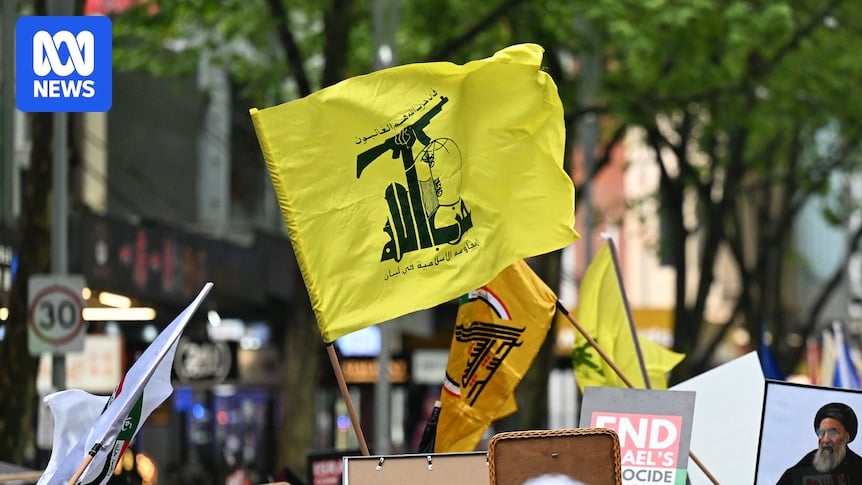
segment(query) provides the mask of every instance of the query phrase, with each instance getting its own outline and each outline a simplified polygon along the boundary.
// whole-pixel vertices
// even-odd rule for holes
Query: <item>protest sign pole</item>
[[[713,484],[718,485],[720,484],[715,477],[706,467],[694,453],[689,449],[689,456],[702,471]]]
[[[336,377],[341,394],[346,404],[351,422],[362,452],[365,457],[370,455],[360,424],[359,419],[355,411],[338,358],[332,343],[326,343],[327,352]]]

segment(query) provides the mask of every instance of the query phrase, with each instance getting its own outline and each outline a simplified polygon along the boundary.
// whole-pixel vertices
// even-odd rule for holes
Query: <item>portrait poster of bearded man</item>
[[[859,419],[862,414],[862,391],[814,386],[767,380],[765,389],[758,456],[754,483],[758,485],[792,485],[809,483],[839,485],[862,484],[862,443],[856,441]]]

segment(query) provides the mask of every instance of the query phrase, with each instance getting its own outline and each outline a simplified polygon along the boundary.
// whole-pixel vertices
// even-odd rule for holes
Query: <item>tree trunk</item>
[[[50,113],[31,114],[32,139],[40,141],[33,144],[30,169],[27,174],[23,192],[22,213],[19,222],[18,269],[11,289],[9,318],[6,323],[5,337],[0,346],[0,401],[0,459],[14,463],[23,463],[29,446],[32,442],[35,410],[38,404],[36,389],[37,358],[29,356],[27,338],[27,281],[32,274],[47,273],[50,267],[50,240],[49,193],[47,188],[51,187],[51,161],[52,119]]]
[[[277,462],[276,466],[278,470],[289,469],[297,476],[305,476],[307,452],[312,449],[315,426],[315,391],[318,380],[323,343],[309,304],[306,299],[300,299],[293,308],[285,308],[281,315],[284,331],[282,379],[280,391],[281,422],[278,426]],[[296,278],[302,280],[297,273]]]
[[[553,353],[555,330],[552,325],[532,364],[516,388],[515,393],[518,409],[516,413],[499,421],[495,426],[497,432],[530,429],[546,429],[548,425],[548,385],[550,373],[554,366],[555,358]],[[560,278],[560,251],[555,251],[549,254],[543,255],[535,258],[535,264],[531,265],[539,277],[556,293],[556,285],[548,282],[557,282]]]

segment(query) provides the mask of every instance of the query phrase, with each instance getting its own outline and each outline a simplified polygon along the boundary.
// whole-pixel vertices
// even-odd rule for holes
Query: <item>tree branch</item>
[[[505,0],[476,23],[459,36],[446,42],[426,58],[428,62],[439,61],[449,59],[453,53],[467,43],[492,24],[511,10],[523,4],[527,0]]]
[[[292,33],[289,23],[289,19],[287,11],[281,0],[266,0],[276,24],[278,35],[282,46],[296,82],[300,97],[303,97],[311,94],[312,90],[304,65],[303,58],[298,45]]]
[[[332,0],[330,9],[324,14],[324,32],[325,38],[323,47],[325,63],[321,83],[324,88],[340,81],[345,77],[344,68],[347,64],[347,59],[349,51],[348,36],[354,9],[354,0]]]

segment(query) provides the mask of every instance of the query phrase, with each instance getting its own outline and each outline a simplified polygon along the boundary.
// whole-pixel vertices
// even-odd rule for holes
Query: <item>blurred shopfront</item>
[[[277,431],[281,423],[280,389],[283,365],[284,309],[298,296],[306,299],[305,288],[296,289],[296,263],[287,237],[257,232],[245,242],[212,238],[155,222],[100,215],[85,210],[73,212],[70,227],[70,273],[83,275],[92,295],[107,292],[128,296],[135,305],[155,308],[157,317],[151,321],[90,321],[86,356],[67,356],[67,386],[105,395],[156,335],[181,311],[208,280],[215,287],[184,333],[174,360],[174,395],[149,417],[133,445],[134,453],[144,453],[156,468],[161,483],[223,483],[229,477],[243,476],[258,484],[276,474]],[[414,453],[435,399],[439,398],[457,305],[453,302],[391,324],[397,329],[388,356],[388,426],[379,428],[376,398],[380,376],[381,339],[378,325],[335,342],[342,369],[367,442],[373,451],[380,428],[386,431],[391,453]],[[333,477],[332,457],[357,454],[360,447],[330,364],[325,357],[320,360],[314,400],[315,432],[306,470],[292,470],[306,483],[315,483],[315,476]],[[51,368],[40,369],[40,392],[50,392]],[[43,439],[41,456],[47,461],[47,441]],[[9,273],[12,259],[0,269]]]
[[[70,214],[70,273],[83,275],[92,296],[86,306],[98,305],[97,295],[108,292],[128,297],[132,305],[154,308],[156,316],[152,321],[90,321],[84,352],[66,355],[66,386],[106,395],[154,338],[188,303],[207,280],[215,287],[184,333],[174,361],[174,395],[150,416],[132,446],[135,453],[144,453],[157,469],[160,483],[193,483],[217,478],[219,482],[239,472],[254,480],[275,471],[276,434],[281,422],[280,396],[283,359],[284,308],[293,304],[297,269],[287,237],[257,232],[247,244],[207,237],[155,222],[100,215],[84,210]],[[411,375],[413,343],[403,348],[400,330],[396,348],[388,360],[391,452],[413,452],[434,396],[439,394],[442,368],[426,370],[426,381],[416,382]],[[376,326],[365,332],[357,332],[337,343],[342,368],[368,444],[374,445],[376,385],[379,379],[380,338]],[[322,357],[315,390],[315,434],[308,458],[357,453],[360,448],[329,362]],[[15,244],[14,231],[4,231],[0,240],[0,283],[0,295],[6,308],[14,267]],[[37,386],[42,395],[52,391],[51,357],[46,354],[42,359]],[[434,331],[426,322],[404,332],[410,342],[420,342]],[[38,443],[40,460],[48,461],[51,436],[44,429]],[[295,471],[304,481],[313,469]],[[445,353],[449,335],[438,339]],[[332,473],[325,465],[316,466],[318,473]],[[446,320],[449,314],[431,318]]]
[[[277,423],[279,373],[282,360],[279,355],[281,327],[285,322],[271,322],[272,306],[282,306],[293,297],[293,276],[297,270],[289,242],[285,236],[256,233],[242,241],[208,237],[154,222],[108,217],[84,211],[73,214],[70,271],[82,274],[92,293],[109,292],[128,296],[135,304],[155,308],[157,317],[152,322],[90,322],[89,334],[118,334],[123,343],[122,372],[148,346],[153,336],[171,321],[208,281],[214,282],[214,288],[185,331],[177,349],[174,365],[174,395],[149,418],[136,440],[137,451],[145,451],[159,467],[160,483],[224,483],[226,478],[241,473],[255,483],[262,483],[274,467],[274,430]]]
[[[14,273],[17,267],[17,239],[14,232],[11,229],[0,226],[0,309],[4,308],[8,309],[10,305],[9,299]],[[0,316],[0,321],[5,321],[7,313],[4,311]]]

